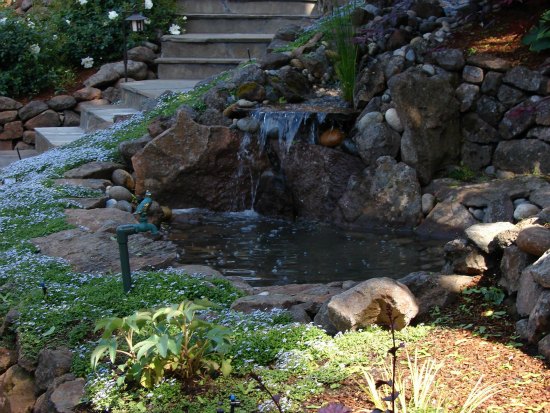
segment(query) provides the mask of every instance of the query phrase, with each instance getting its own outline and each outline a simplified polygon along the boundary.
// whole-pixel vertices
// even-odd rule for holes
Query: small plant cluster
[[[536,52],[540,52],[544,50],[550,49],[550,9],[542,14],[540,18],[539,23],[535,26],[525,35],[523,39],[523,43],[529,46],[530,50]]]
[[[123,29],[124,19],[134,12],[140,12],[146,17],[145,30],[141,33],[129,33],[128,47],[132,47],[144,40],[158,41],[161,34],[172,31],[177,27],[180,31],[185,22],[184,17],[177,17],[176,0],[128,0],[124,1],[110,0],[53,0],[48,7],[42,7],[36,1],[32,12],[24,16],[18,15],[10,8],[0,8],[0,95],[15,97],[35,94],[43,89],[52,87],[60,91],[75,78],[74,69],[78,67],[90,68],[101,63],[123,58]]]

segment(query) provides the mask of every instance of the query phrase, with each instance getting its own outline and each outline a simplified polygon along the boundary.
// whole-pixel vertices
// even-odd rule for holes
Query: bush
[[[528,45],[531,51],[539,52],[545,50],[550,49],[550,9],[541,15],[540,19],[539,24],[535,26],[524,36],[523,41],[524,44]]]

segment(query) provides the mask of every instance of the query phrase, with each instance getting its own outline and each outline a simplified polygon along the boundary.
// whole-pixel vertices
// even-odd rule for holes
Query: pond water
[[[182,249],[180,263],[209,265],[226,275],[242,276],[253,285],[277,285],[293,283],[308,283],[350,280],[364,280],[375,277],[399,278],[411,272],[423,270],[439,271],[443,264],[442,241],[428,241],[392,234],[379,234],[344,231],[329,225],[307,222],[291,222],[263,217],[251,211],[236,213],[215,213],[203,210],[177,210],[168,237]]]

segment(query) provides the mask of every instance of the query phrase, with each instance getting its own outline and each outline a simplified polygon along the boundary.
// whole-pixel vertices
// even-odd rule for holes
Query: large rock
[[[503,79],[503,82],[511,85],[523,90],[530,92],[536,92],[540,89],[543,79],[544,79],[541,73],[527,68],[523,66],[516,66],[507,72]]]
[[[518,291],[522,272],[525,268],[533,262],[533,259],[527,254],[514,245],[511,245],[504,249],[503,255],[500,266],[501,272],[501,277],[499,281],[499,285],[505,288],[509,295]]]
[[[283,68],[278,71],[278,76],[269,76],[269,83],[287,102],[292,103],[303,102],[311,93],[310,85],[308,79],[301,73],[290,68]]]
[[[11,413],[30,413],[36,400],[35,393],[34,381],[31,374],[18,365],[14,365],[3,374],[0,378],[0,412]]]
[[[159,203],[173,207],[201,207],[216,210],[237,210],[250,208],[252,202],[251,177],[260,177],[262,170],[266,168],[267,160],[259,156],[250,161],[238,159],[242,141],[237,134],[228,128],[221,126],[205,126],[194,122],[186,112],[180,110],[174,127],[159,135],[132,158],[136,181],[136,193],[141,194],[148,188]],[[255,143],[251,142],[249,153],[257,153]]]
[[[119,144],[118,150],[122,157],[124,161],[127,165],[132,165],[131,158],[136,154],[142,150],[152,139],[152,136],[147,135],[135,140],[130,140],[124,141]]]
[[[149,65],[153,65],[155,60],[157,56],[153,50],[148,47],[142,46],[136,46],[129,50],[128,51],[128,60],[138,62],[143,62]]]
[[[18,113],[20,118],[24,122],[34,117],[47,110],[48,110],[48,105],[44,101],[36,100],[30,102],[21,108]]]
[[[539,258],[545,252],[550,249],[550,229],[540,226],[531,226],[521,230],[518,235],[516,242],[517,246],[523,251]]]
[[[72,413],[76,411],[77,406],[81,403],[85,393],[85,380],[82,378],[75,378],[73,374],[67,374],[55,379],[53,384],[48,390],[39,397],[33,409],[33,413]]]
[[[294,199],[294,206],[297,216],[323,220],[327,220],[333,217],[338,201],[344,193],[350,176],[360,174],[364,166],[358,158],[337,150],[317,145],[312,145],[301,142],[292,146],[287,154],[281,153],[281,147],[278,150],[285,176],[287,185]]]
[[[509,171],[520,174],[550,174],[550,144],[537,139],[524,139],[520,140],[504,141],[499,143],[495,151],[493,163],[495,167],[502,170]]]
[[[17,352],[14,350],[9,349],[4,347],[0,347],[0,375],[4,373],[6,371],[12,366],[17,363]]]
[[[499,101],[494,97],[486,95],[482,95],[478,100],[476,104],[476,112],[483,120],[489,124],[494,127],[498,126],[503,116],[506,111],[506,107]]]
[[[32,118],[25,122],[24,127],[28,130],[34,130],[35,128],[46,127],[57,127],[61,125],[61,121],[58,113],[50,109],[47,110]]]
[[[490,253],[494,251],[494,240],[498,234],[504,231],[515,229],[514,225],[508,222],[498,222],[496,223],[486,223],[476,224],[466,229],[465,233],[470,240],[474,243],[482,250],[487,253]]]
[[[94,161],[82,165],[76,168],[66,171],[63,176],[70,179],[110,179],[114,170],[124,167],[118,163],[105,161],[102,162],[98,161]]]
[[[536,343],[545,335],[550,331],[550,290],[544,290],[540,295],[531,312],[529,318],[527,329],[529,333],[530,340],[532,343]]]
[[[465,139],[470,142],[482,144],[496,143],[500,141],[500,137],[497,130],[474,113],[469,113],[462,118],[462,133]]]
[[[380,60],[374,59],[367,63],[364,69],[359,73],[355,84],[353,101],[356,108],[361,109],[365,107],[366,105],[372,98],[386,89],[384,70],[384,65]]]
[[[76,100],[73,96],[69,95],[59,95],[53,97],[46,102],[50,109],[57,111],[62,111],[67,109],[71,109],[73,107],[77,104]]]
[[[550,334],[547,334],[545,337],[538,342],[538,347],[539,353],[543,355],[546,359],[548,361],[550,361]]]
[[[100,70],[83,82],[86,87],[98,88],[110,85],[114,83],[119,79],[124,77],[125,74],[123,62],[117,62],[115,63],[109,63],[101,66]],[[137,80],[144,80],[147,76],[147,64],[131,60],[128,60],[127,65],[127,71],[128,77]]]
[[[425,272],[412,273],[398,280],[407,286],[416,298],[419,308],[418,315],[428,314],[430,310],[436,307],[443,308],[453,303],[463,290],[469,287],[472,283],[472,277],[461,275],[444,275]]]
[[[448,242],[444,247],[445,257],[445,263],[442,272],[446,274],[455,274],[476,275],[483,274],[488,268],[487,257],[475,247],[469,244],[467,240],[462,238],[459,238]]]
[[[400,330],[409,324],[412,318],[417,315],[419,308],[414,296],[406,286],[398,281],[386,277],[367,280],[346,291],[331,298],[328,304],[328,316],[338,331],[356,330],[374,324],[389,326],[391,317],[396,330]]]
[[[115,233],[117,226],[136,223],[135,217],[130,213],[111,208],[98,208],[89,210],[77,209],[69,209],[65,210],[66,220],[69,224],[94,232],[106,232]]]
[[[81,229],[72,229],[63,231],[44,237],[31,240],[40,250],[43,254],[66,259],[76,271],[87,272],[120,272],[120,260],[118,243],[111,233],[107,232],[94,233]],[[177,259],[177,250],[175,245],[167,241],[155,241],[141,234],[136,234],[128,236],[128,245],[130,260],[130,265],[132,270],[169,267]]]
[[[8,97],[2,96],[0,96],[0,111],[15,110],[16,110],[20,109],[23,105],[15,100]]]
[[[440,239],[451,239],[462,235],[465,229],[477,223],[476,219],[472,216],[466,207],[452,199],[448,199],[437,204],[431,211],[426,218],[416,229],[416,233],[422,236]]]
[[[534,281],[544,288],[550,289],[550,249],[549,249],[534,263],[528,269]]]
[[[447,77],[440,75],[429,77],[418,69],[410,69],[403,73],[392,77],[388,83],[397,111],[405,129],[401,141],[401,159],[407,164],[416,169],[420,182],[425,185],[430,181],[434,173],[444,166],[454,162],[460,154],[461,138],[459,122],[460,106],[454,95],[454,90]]]
[[[516,302],[517,313],[521,316],[529,316],[542,292],[543,292],[543,288],[534,280],[529,266],[522,273],[520,279]]]
[[[47,390],[49,386],[53,383],[54,379],[63,375],[70,371],[72,362],[72,352],[66,348],[54,349],[56,350],[45,349],[40,352],[38,358],[38,365],[35,372],[35,383],[38,390],[43,391]]]
[[[346,190],[338,204],[338,221],[347,226],[353,226],[367,228],[385,227],[389,226],[412,229],[420,220],[422,216],[421,193],[414,169],[385,155],[376,161],[376,170],[366,170],[352,177],[349,182]]]
[[[368,165],[373,165],[378,158],[382,156],[388,156],[396,158],[399,151],[401,140],[400,134],[395,131],[385,123],[381,123],[371,122],[357,134],[352,139],[356,143],[361,159]]]

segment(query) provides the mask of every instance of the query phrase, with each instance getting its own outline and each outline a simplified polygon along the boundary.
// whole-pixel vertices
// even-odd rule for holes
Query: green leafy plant
[[[226,376],[231,373],[230,359],[223,357],[228,348],[230,332],[226,327],[216,325],[196,317],[196,311],[206,309],[206,306],[189,301],[185,301],[180,304],[161,308],[156,311],[139,311],[130,316],[121,318],[116,317],[100,320],[96,325],[96,331],[103,328],[103,336],[91,356],[92,367],[96,367],[103,356],[108,352],[110,360],[114,364],[117,354],[124,356],[125,360],[118,368],[125,373],[118,379],[122,382],[127,378],[137,381],[144,387],[149,388],[157,384],[167,375],[175,376],[187,385],[191,385],[194,379],[206,372],[219,371]],[[135,342],[135,336],[146,337],[142,340]]]
[[[528,45],[530,50],[535,52],[539,52],[545,50],[550,49],[550,9],[542,14],[539,21],[538,25],[534,26],[523,38],[522,42],[526,45]]]
[[[353,99],[356,75],[357,47],[354,41],[355,32],[352,24],[350,15],[352,10],[350,5],[339,9],[339,14],[335,14],[328,22],[329,36],[336,48],[337,54],[335,65],[336,74],[340,82],[344,99],[350,103]]]
[[[483,296],[484,301],[491,304],[497,305],[501,304],[506,296],[503,290],[497,287],[481,287],[477,288],[470,288],[463,290],[462,294],[466,295],[479,294]]]

